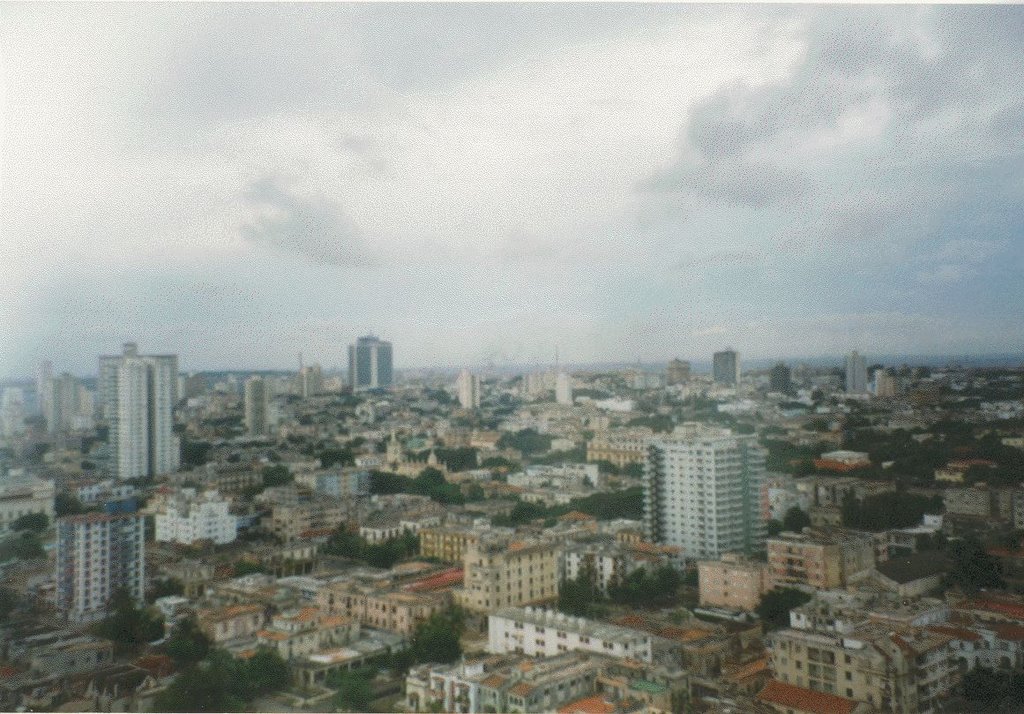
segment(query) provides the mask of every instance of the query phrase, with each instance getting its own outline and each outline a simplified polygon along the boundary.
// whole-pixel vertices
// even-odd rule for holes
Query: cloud
[[[337,266],[366,266],[374,263],[374,258],[365,247],[362,231],[345,215],[338,203],[324,196],[303,196],[283,187],[280,180],[267,177],[253,182],[244,193],[244,200],[253,212],[252,217],[241,225],[240,230],[244,240],[302,254],[314,260]]]

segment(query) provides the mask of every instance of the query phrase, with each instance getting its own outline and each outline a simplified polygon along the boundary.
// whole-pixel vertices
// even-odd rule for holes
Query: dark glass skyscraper
[[[390,342],[382,341],[373,335],[358,338],[357,342],[349,347],[349,382],[353,390],[387,388],[391,386],[393,380],[392,359],[392,346]]]

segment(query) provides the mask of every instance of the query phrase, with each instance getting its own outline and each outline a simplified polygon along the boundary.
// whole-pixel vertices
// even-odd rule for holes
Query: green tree
[[[164,647],[166,654],[172,658],[180,667],[197,663],[208,656],[211,646],[211,641],[199,627],[197,621],[191,616],[178,622],[175,626]]]
[[[164,578],[154,582],[153,586],[148,595],[148,601],[152,602],[159,598],[172,595],[181,596],[184,592],[184,586],[182,582],[175,578]]]
[[[806,603],[811,599],[810,595],[800,590],[792,588],[775,588],[764,595],[756,609],[757,614],[768,629],[775,629],[789,626],[789,611]]]
[[[10,614],[18,605],[20,597],[17,591],[5,586],[0,586],[0,623],[6,623]]]
[[[255,694],[260,695],[286,688],[290,682],[290,671],[287,663],[275,650],[267,648],[261,648],[247,661],[248,677],[251,688]]]
[[[119,588],[113,595],[110,603],[111,615],[97,623],[93,628],[94,635],[113,641],[115,652],[121,654],[138,652],[145,644],[162,638],[164,629],[162,616],[155,612],[139,607],[125,588]]]
[[[771,519],[767,521],[767,535],[770,537],[777,535],[782,532],[784,528],[782,522],[776,519]]]
[[[22,516],[16,519],[11,525],[11,529],[17,531],[28,530],[36,532],[41,532],[46,530],[49,525],[49,517],[44,513],[30,513]]]
[[[1001,588],[1006,586],[1002,576],[1002,565],[998,558],[988,554],[982,544],[976,538],[966,538],[951,543],[947,549],[952,565],[946,577],[946,585],[955,585],[968,592],[974,592],[982,588]]]
[[[282,486],[292,483],[294,479],[286,466],[278,464],[273,466],[267,466],[262,469],[261,475],[264,488]]]
[[[87,511],[86,507],[75,497],[66,493],[59,493],[55,496],[54,503],[55,517],[61,517],[71,515],[76,515]]]
[[[558,610],[569,615],[583,617],[591,617],[594,613],[595,603],[602,598],[594,583],[594,572],[592,566],[584,565],[575,579],[565,579],[560,582],[557,606]]]
[[[335,705],[341,710],[351,712],[366,712],[373,697],[371,684],[369,679],[364,674],[355,672],[344,672],[341,676],[338,683],[338,690],[334,700]]]
[[[440,613],[437,613],[418,626],[413,635],[410,648],[416,661],[449,663],[458,660],[462,653],[460,638],[464,629],[464,619],[460,610],[452,608]]]
[[[805,512],[797,506],[793,506],[785,513],[783,521],[783,530],[798,533],[802,532],[803,528],[811,526],[810,518]]]
[[[234,574],[236,577],[250,574],[265,573],[266,569],[261,564],[246,560],[239,560],[234,565]]]

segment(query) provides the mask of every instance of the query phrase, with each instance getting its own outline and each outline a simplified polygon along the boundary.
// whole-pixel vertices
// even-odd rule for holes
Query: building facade
[[[177,401],[178,380],[176,355],[139,356],[135,343],[126,343],[121,356],[102,356],[99,360],[99,395],[109,430],[110,461],[108,467],[112,476],[123,479],[155,476],[175,472],[179,466],[180,444],[173,432],[173,408]]]
[[[727,553],[718,561],[702,561],[698,563],[698,581],[700,604],[710,606],[738,610],[752,611],[756,609],[763,595],[770,587],[767,567],[765,563],[743,558],[735,554]]]
[[[847,356],[845,369],[846,377],[846,392],[850,394],[868,394],[867,367],[866,359],[863,356],[859,355],[857,351],[853,351]]]
[[[136,513],[105,514],[89,513],[59,519],[57,524],[56,587],[56,605],[72,622],[87,622],[105,617],[112,596],[118,588],[125,588],[131,597],[140,603],[144,602],[145,588],[144,518]]]
[[[245,426],[247,435],[255,437],[267,436],[269,432],[269,384],[261,377],[253,376],[246,381],[244,389],[245,419]]]
[[[55,486],[53,481],[38,479],[33,477],[15,478],[8,478],[0,481],[0,534],[8,531],[13,523],[21,517],[35,513],[45,514],[51,523],[55,513],[54,508]]]
[[[373,335],[358,338],[357,342],[349,347],[349,383],[353,390],[370,389],[382,389],[390,387],[393,381],[393,371],[392,362],[393,356],[391,343],[380,340]]]
[[[517,653],[535,657],[550,657],[572,651],[583,651],[652,663],[653,656],[651,635],[645,632],[538,608],[504,608],[488,616],[488,652],[495,654]]]
[[[170,542],[188,545],[201,541],[210,541],[219,545],[234,542],[237,536],[237,518],[229,512],[229,501],[221,496],[216,490],[197,493],[195,489],[187,488],[179,491],[173,498],[167,499],[155,516],[155,541],[160,542]]]
[[[471,373],[469,370],[463,369],[459,375],[457,383],[458,397],[460,405],[463,409],[476,409],[480,407],[481,393],[481,381],[479,376]]]
[[[678,426],[671,436],[660,436],[650,441],[644,471],[645,525],[648,537],[655,542],[681,547],[687,558],[718,558],[725,552],[753,553],[763,543],[766,526],[760,506],[761,483],[764,477],[765,454],[754,435],[734,435],[730,430],[688,423]]]
[[[713,354],[713,378],[715,382],[722,385],[735,387],[739,385],[740,381],[740,360],[739,355],[735,350],[728,349]]]
[[[503,538],[482,540],[468,545],[463,558],[464,586],[454,591],[457,604],[476,614],[486,614],[500,607],[518,606],[555,601],[558,595],[560,551],[553,542],[541,541],[520,541]]]

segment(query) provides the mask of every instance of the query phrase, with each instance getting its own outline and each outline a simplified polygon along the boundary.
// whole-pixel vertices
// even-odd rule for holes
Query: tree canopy
[[[811,595],[794,588],[775,588],[764,595],[756,609],[757,614],[765,625],[766,629],[775,629],[789,626],[789,614],[791,610],[810,601]]]

